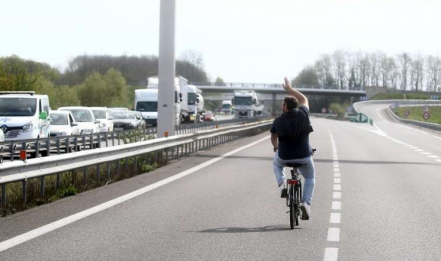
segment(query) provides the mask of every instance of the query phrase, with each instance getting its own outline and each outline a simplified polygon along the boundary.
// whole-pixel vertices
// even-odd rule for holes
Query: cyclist
[[[303,201],[300,207],[302,211],[302,220],[308,220],[310,215],[310,205],[312,201],[315,183],[315,171],[312,156],[312,150],[309,141],[309,135],[313,130],[309,118],[309,103],[307,98],[301,93],[291,87],[289,80],[285,76],[283,87],[291,96],[285,97],[282,106],[283,113],[275,119],[270,130],[271,134],[271,142],[276,153],[273,160],[273,168],[281,193],[282,198],[287,198],[287,190],[286,179],[284,171],[284,166],[288,163],[298,163],[303,165],[299,169],[305,180],[302,195]]]

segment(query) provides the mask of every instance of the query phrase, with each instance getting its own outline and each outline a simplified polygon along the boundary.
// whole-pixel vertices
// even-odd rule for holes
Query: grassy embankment
[[[424,114],[425,107],[404,107],[398,108],[395,112],[399,117],[405,119],[409,119],[426,122],[441,124],[441,106],[430,106],[428,107],[430,115],[430,119],[426,121],[423,117],[423,112]],[[408,117],[405,116],[405,111],[409,110],[410,113]]]

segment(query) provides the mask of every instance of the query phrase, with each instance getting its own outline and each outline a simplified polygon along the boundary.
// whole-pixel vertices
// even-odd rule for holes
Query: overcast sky
[[[247,82],[272,83],[281,82],[284,76],[295,77],[302,68],[313,63],[323,53],[331,54],[338,49],[367,52],[382,51],[390,55],[406,52],[423,55],[441,55],[441,0],[177,0],[176,56],[190,49],[202,53],[206,71],[213,78],[219,76],[229,82]],[[129,55],[157,55],[159,48],[159,0],[0,0],[0,56],[17,55],[24,58],[47,63],[60,69],[65,68],[69,60],[78,55],[86,54]]]

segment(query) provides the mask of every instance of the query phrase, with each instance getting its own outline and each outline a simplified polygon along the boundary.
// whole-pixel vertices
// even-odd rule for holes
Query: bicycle
[[[294,227],[299,225],[300,207],[301,198],[302,192],[302,184],[300,176],[301,175],[298,168],[303,164],[292,163],[287,163],[287,167],[293,168],[291,170],[292,179],[286,179],[288,195],[286,200],[289,211],[286,213],[290,213],[290,226],[292,230]]]
[[[286,213],[290,213],[290,226],[292,230],[294,227],[299,225],[299,217],[301,213],[300,206],[301,201],[302,203],[302,182],[300,177],[301,173],[299,169],[303,164],[295,163],[287,163],[286,166],[291,168],[291,174],[292,178],[286,180],[287,184],[287,190],[288,194],[287,199],[287,205],[290,210]],[[312,149],[313,155],[316,149]]]

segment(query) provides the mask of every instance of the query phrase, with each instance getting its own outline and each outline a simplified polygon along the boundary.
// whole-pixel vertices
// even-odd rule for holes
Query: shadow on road
[[[217,228],[198,231],[198,233],[254,233],[259,232],[257,233],[266,232],[271,232],[286,231],[291,230],[289,226],[290,225],[279,225],[275,226],[268,226],[252,228],[232,227]],[[296,229],[300,229],[302,228],[296,227],[294,228]]]

